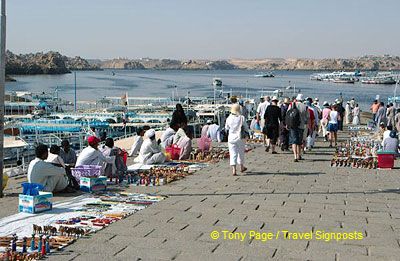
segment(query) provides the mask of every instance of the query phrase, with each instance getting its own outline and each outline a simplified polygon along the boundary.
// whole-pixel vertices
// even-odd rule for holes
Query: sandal
[[[242,173],[248,170],[247,169],[245,166],[241,171]]]

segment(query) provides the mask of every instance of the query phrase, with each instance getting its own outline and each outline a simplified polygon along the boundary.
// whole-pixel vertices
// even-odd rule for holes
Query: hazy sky
[[[163,58],[235,58],[296,57],[352,57],[367,54],[389,54],[400,55],[400,0],[204,0],[7,0],[7,48],[16,53],[21,53],[54,50],[70,56],[79,55],[86,58],[106,58],[121,57],[138,58],[142,57]]]

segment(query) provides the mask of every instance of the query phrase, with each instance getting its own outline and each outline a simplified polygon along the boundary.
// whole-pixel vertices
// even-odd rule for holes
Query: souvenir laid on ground
[[[0,219],[0,260],[34,260],[39,259],[74,242],[77,238],[86,237],[89,233],[94,233],[138,211],[143,209],[147,206],[159,202],[167,197],[162,196],[142,194],[106,192],[94,195],[88,194],[70,199],[53,205],[53,210],[44,212],[39,215],[34,215],[22,212],[11,216]]]
[[[190,157],[190,162],[218,162],[218,161],[229,157],[229,151],[226,149],[213,149],[209,151],[203,151],[199,149],[195,149],[197,150],[192,151]]]
[[[365,168],[372,169],[376,169],[378,166],[377,156],[377,152],[381,146],[377,141],[366,138],[354,138],[354,137],[345,143],[341,144],[337,147],[335,152],[331,161],[331,166],[342,167]]]

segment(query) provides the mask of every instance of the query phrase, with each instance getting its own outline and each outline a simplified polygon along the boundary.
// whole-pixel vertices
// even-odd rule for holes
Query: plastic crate
[[[393,169],[394,167],[395,153],[391,152],[388,152],[382,151],[377,153],[378,159],[378,168],[387,169]]]

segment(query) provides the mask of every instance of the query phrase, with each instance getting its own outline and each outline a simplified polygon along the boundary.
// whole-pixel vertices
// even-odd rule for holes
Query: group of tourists
[[[236,101],[231,103],[230,115],[226,118],[224,126],[220,126],[211,119],[207,120],[201,131],[201,139],[208,139],[215,142],[227,141],[230,155],[230,164],[233,175],[237,175],[237,165],[242,173],[248,169],[244,166],[245,138],[251,137],[254,132],[261,132],[266,152],[277,154],[277,145],[284,151],[289,151],[290,147],[294,156],[294,162],[298,162],[303,159],[303,154],[314,147],[317,135],[321,135],[330,147],[337,146],[337,132],[343,130],[343,123],[359,125],[360,121],[360,109],[354,98],[347,102],[344,108],[342,99],[337,99],[331,103],[325,101],[320,105],[318,98],[304,97],[301,93],[291,99],[265,96],[260,99],[255,116],[248,127],[247,119],[249,111],[244,104]],[[100,146],[101,139],[95,135],[87,138],[88,146],[81,151],[78,157],[70,145],[69,140],[63,140],[61,146],[53,145],[49,148],[43,144],[39,144],[35,150],[36,158],[30,162],[28,170],[28,182],[43,184],[45,191],[58,192],[74,192],[79,186],[71,173],[71,168],[86,165],[98,165],[103,167],[103,175],[110,177],[120,176],[127,170],[126,163],[123,159],[123,151],[115,146],[112,138],[104,138],[104,144]],[[161,133],[147,126],[138,129],[129,152],[129,157],[134,157],[134,162],[142,164],[158,164],[166,162],[165,150],[171,146],[179,148],[179,160],[189,160],[192,150],[192,142],[193,134],[188,127],[188,119],[181,105],[177,104],[167,129]],[[371,107],[374,122],[380,126],[379,132],[384,150],[398,152],[398,142],[397,134],[400,130],[400,110],[389,104],[385,107],[383,102],[375,100]]]
[[[385,125],[386,126],[390,126],[395,130],[400,133],[400,108],[396,108],[393,103],[390,103],[385,106],[384,102],[376,100],[374,100],[370,108],[370,110],[372,113],[372,120],[375,124],[376,125],[381,125],[381,123]]]

